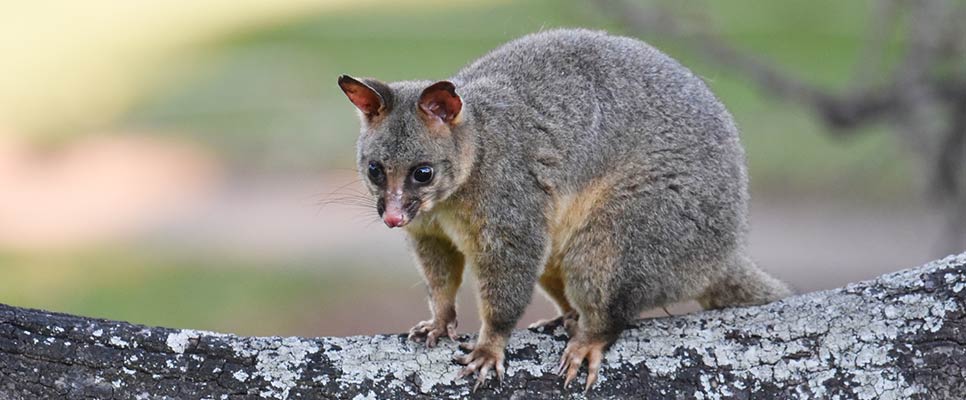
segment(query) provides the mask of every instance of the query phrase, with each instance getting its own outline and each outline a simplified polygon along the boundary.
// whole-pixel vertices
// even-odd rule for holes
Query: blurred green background
[[[318,203],[360,190],[353,163],[358,120],[334,80],[341,73],[392,80],[445,78],[488,50],[527,33],[557,27],[587,27],[623,32],[589,2],[539,0],[535,1],[392,2],[301,1],[275,5],[244,5],[231,2],[159,2],[137,8],[113,0],[58,7],[22,5],[1,17],[0,76],[0,160],[0,302],[149,324],[263,335],[337,335],[403,331],[428,316],[419,277],[399,233],[374,223],[374,210]],[[736,117],[747,151],[753,190],[753,251],[764,266],[802,290],[828,288],[934,258],[935,214],[920,204],[917,170],[882,126],[846,140],[833,138],[802,109],[767,98],[741,79],[707,64],[688,46],[662,37],[643,38],[682,61],[705,79]],[[706,2],[715,30],[740,47],[773,61],[802,79],[835,88],[847,83],[869,22],[871,1]],[[475,327],[472,282],[464,286],[460,320],[465,331]],[[553,309],[539,298],[526,318],[543,317]],[[898,54],[902,43],[895,42],[888,49]]]

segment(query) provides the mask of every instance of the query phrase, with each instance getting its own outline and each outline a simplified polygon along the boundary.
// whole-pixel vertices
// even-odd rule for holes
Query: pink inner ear
[[[353,104],[364,113],[367,115],[377,115],[379,110],[379,104],[378,99],[374,98],[374,94],[368,91],[368,89],[349,89],[346,93]]]
[[[419,103],[420,109],[428,115],[433,116],[446,123],[452,122],[461,111],[462,103],[461,99],[455,92],[455,86],[446,80],[432,85],[423,91]]]
[[[379,95],[370,88],[351,78],[343,77],[339,81],[340,86],[351,102],[368,117],[372,117],[378,115],[382,105],[382,101]]]
[[[349,94],[350,101],[358,108],[367,114],[375,114],[378,110],[378,105],[374,103],[363,94],[359,94],[355,92]]]

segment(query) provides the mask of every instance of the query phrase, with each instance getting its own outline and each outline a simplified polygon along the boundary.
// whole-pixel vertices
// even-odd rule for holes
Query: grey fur
[[[364,125],[359,142],[359,166],[364,178],[369,161],[380,161],[388,171],[407,171],[414,165],[430,161],[437,169],[437,178],[429,187],[405,187],[412,223],[406,226],[434,299],[448,296],[439,284],[440,259],[462,259],[451,255],[454,248],[461,252],[479,279],[484,325],[478,349],[486,346],[502,360],[502,345],[530,301],[534,286],[549,260],[559,260],[566,297],[580,315],[575,341],[610,343],[640,311],[694,298],[709,308],[765,303],[790,294],[786,286],[758,269],[748,256],[746,247],[748,202],[746,164],[732,117],[698,77],[669,57],[639,40],[584,30],[555,30],[532,34],[506,44],[465,67],[451,79],[464,105],[459,120],[444,134],[430,132],[416,105],[422,90],[433,82],[393,82],[382,96],[392,98],[384,121]],[[554,219],[554,211],[580,220],[571,227]],[[577,201],[591,187],[599,188],[580,210]],[[385,189],[369,182],[372,194],[381,200]],[[566,229],[568,235],[554,236],[557,229]],[[414,210],[426,201],[431,207]]]

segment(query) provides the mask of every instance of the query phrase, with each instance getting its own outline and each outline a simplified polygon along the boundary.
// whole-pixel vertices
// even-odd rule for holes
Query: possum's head
[[[371,194],[375,197],[377,212],[389,228],[401,227],[453,194],[467,180],[476,156],[475,138],[471,136],[463,114],[463,103],[453,83],[447,81],[435,82],[401,82],[388,85],[373,79],[357,79],[343,75],[338,80],[339,85],[358,110],[362,124],[357,153],[358,168]]]

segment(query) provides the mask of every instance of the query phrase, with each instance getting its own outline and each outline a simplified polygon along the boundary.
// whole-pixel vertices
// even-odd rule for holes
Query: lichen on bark
[[[585,394],[575,385],[568,391],[553,371],[567,338],[562,331],[546,332],[518,331],[512,335],[507,354],[507,376],[501,384],[491,383],[471,394],[469,382],[455,378],[460,367],[450,360],[460,352],[450,340],[431,350],[405,340],[404,335],[308,338],[286,337],[244,337],[210,332],[149,327],[0,305],[0,399],[66,398],[171,399],[266,399],[500,398],[622,398],[745,399],[749,398],[946,399],[966,398],[966,253],[839,289],[806,294],[763,306],[712,311],[681,316],[637,321],[607,353],[599,384]]]

